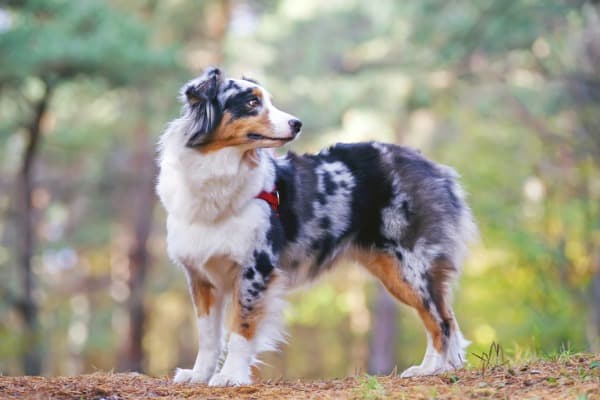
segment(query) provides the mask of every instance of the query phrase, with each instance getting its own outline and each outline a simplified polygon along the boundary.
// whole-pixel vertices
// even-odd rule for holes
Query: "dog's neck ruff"
[[[275,213],[279,216],[279,210],[280,200],[279,193],[276,187],[271,191],[261,191],[256,197],[256,198],[261,199],[267,202]]]
[[[181,132],[187,129],[186,120],[180,119],[170,124],[166,133],[161,137],[160,172],[158,180],[157,191],[170,217],[190,223],[214,224],[230,216],[239,214],[260,191],[269,191],[275,186],[275,171],[268,152],[258,151],[256,162],[248,162],[243,150],[233,147],[229,147],[207,154],[201,154],[195,150],[186,148]]]

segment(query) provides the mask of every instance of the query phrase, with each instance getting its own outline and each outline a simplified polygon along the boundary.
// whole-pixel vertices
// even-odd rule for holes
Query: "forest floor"
[[[196,384],[173,384],[169,377],[154,378],[135,373],[104,373],[67,377],[0,377],[0,399],[82,399],[109,400],[132,399],[317,399],[513,399],[551,399],[600,400],[600,354],[593,355],[577,354],[558,356],[552,359],[523,362],[518,364],[485,357],[481,357],[481,366],[433,377],[402,379],[395,375],[379,377],[365,375],[341,379],[317,381],[295,381],[263,382],[250,386],[227,388],[214,388]]]

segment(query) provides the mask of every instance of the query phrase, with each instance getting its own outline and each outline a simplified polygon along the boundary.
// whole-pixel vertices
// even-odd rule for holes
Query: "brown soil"
[[[459,371],[441,376],[403,379],[396,376],[374,377],[362,376],[324,381],[296,381],[264,382],[250,386],[229,388],[210,388],[204,385],[182,384],[173,384],[168,377],[155,378],[133,373],[127,374],[99,373],[69,377],[0,377],[0,398],[15,399],[104,399],[108,400],[152,398],[163,399],[386,399],[469,399],[482,398],[505,399],[568,399],[587,400],[600,399],[600,354],[594,355],[576,355],[552,361],[544,360],[516,366],[507,365]]]

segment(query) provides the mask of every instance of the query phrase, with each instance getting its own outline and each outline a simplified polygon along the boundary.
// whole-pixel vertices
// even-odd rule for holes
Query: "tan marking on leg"
[[[245,310],[242,306],[240,299],[239,280],[235,285],[234,290],[232,312],[233,316],[232,323],[232,332],[237,333],[248,340],[254,339],[258,325],[264,317],[265,313],[263,301],[264,299],[257,300],[255,304],[254,303],[251,310]],[[269,281],[262,293],[268,292],[270,284],[272,286],[278,277],[274,271],[270,277]]]
[[[191,275],[191,287],[193,299],[196,309],[197,317],[202,317],[210,314],[212,308],[215,303],[216,299],[215,293],[215,289],[213,285],[206,281],[201,279],[195,278]]]
[[[431,293],[432,299],[442,319],[449,324],[450,330],[455,330],[456,326],[454,319],[453,313],[448,300],[449,293],[449,284],[453,276],[456,272],[456,269],[450,260],[442,258],[434,261],[428,274],[431,282]]]
[[[416,309],[432,339],[434,347],[440,352],[443,352],[445,345],[445,340],[441,330],[440,323],[424,305],[423,300],[417,291],[407,282],[403,278],[401,265],[396,258],[388,254],[380,252],[374,253],[361,253],[357,254],[357,259],[374,275],[379,279],[386,288],[395,298]]]
[[[180,261],[182,266],[184,267],[187,274],[189,288],[192,300],[196,310],[196,314],[198,318],[209,315],[212,308],[216,301],[216,289],[212,284],[193,267],[193,261],[186,259],[181,259]]]

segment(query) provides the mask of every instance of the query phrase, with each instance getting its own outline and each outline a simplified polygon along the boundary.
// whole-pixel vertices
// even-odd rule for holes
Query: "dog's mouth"
[[[294,138],[293,136],[286,138],[280,138],[268,137],[260,134],[254,133],[250,133],[246,135],[248,139],[256,141],[259,140],[265,140],[278,141],[285,142],[293,140]]]

